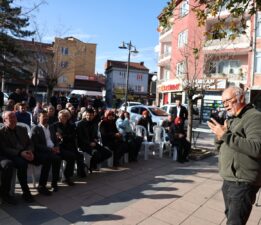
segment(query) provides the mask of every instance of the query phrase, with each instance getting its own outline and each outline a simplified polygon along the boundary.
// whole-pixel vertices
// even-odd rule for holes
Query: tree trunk
[[[51,96],[52,96],[53,88],[55,87],[51,86],[48,86],[47,89],[47,104],[51,103],[50,102]]]
[[[193,103],[192,99],[189,98],[188,101],[188,119],[187,134],[187,139],[191,144],[192,138],[192,134],[193,118]]]

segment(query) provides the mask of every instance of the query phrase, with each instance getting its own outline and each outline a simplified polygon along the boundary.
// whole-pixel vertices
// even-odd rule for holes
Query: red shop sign
[[[160,91],[166,91],[175,90],[179,90],[180,86],[180,84],[172,84],[170,85],[164,85],[160,87]]]

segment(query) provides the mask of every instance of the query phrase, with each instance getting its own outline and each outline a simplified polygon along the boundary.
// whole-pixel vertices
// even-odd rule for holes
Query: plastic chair
[[[153,137],[153,141],[157,144],[159,145],[159,157],[161,158],[163,157],[164,147],[166,150],[166,152],[169,152],[169,157],[173,156],[172,157],[172,158],[175,162],[177,159],[177,147],[172,145],[169,140],[168,142],[166,139],[167,135],[165,130],[162,126],[156,125],[153,128],[154,135]]]
[[[31,130],[30,126],[26,124],[21,122],[17,122],[17,126],[25,127],[27,130],[29,136],[31,139]]]
[[[155,145],[154,144],[153,142],[149,142],[148,139],[147,132],[145,128],[146,127],[144,127],[140,125],[136,125],[135,130],[136,135],[141,137],[143,138],[142,147],[144,147],[144,160],[148,160],[148,156],[150,147]]]
[[[153,133],[154,133],[153,137],[153,141],[157,144],[159,145],[159,157],[161,158],[163,157],[163,153],[164,149],[165,148],[167,152],[169,152],[170,157],[172,152],[171,147],[172,147],[170,141],[167,141],[166,138],[167,135],[165,130],[162,126],[156,125],[153,128]]]

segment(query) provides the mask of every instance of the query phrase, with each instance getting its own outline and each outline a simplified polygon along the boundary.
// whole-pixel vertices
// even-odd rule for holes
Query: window
[[[139,108],[137,107],[132,107],[131,110],[132,113],[134,113],[138,114],[139,112]]]
[[[68,62],[66,61],[62,61],[61,64],[61,68],[67,68],[68,66]]]
[[[143,75],[141,74],[137,74],[136,78],[137,80],[141,80],[142,82]]]
[[[187,44],[188,34],[188,30],[186,30],[184,31],[179,33],[178,38],[178,47],[180,48]]]
[[[64,55],[68,55],[69,51],[67,47],[61,47],[61,54]]]
[[[67,83],[67,77],[63,75],[59,77],[58,80],[58,84]]]
[[[261,52],[257,52],[256,55],[255,66],[256,64],[255,68],[256,66],[255,71],[257,73],[261,73]]]
[[[120,73],[119,71],[119,74],[121,79],[125,79],[125,75],[126,73],[121,71]]]
[[[209,67],[209,74],[216,74],[217,72],[217,62],[210,62]]]
[[[141,86],[140,85],[136,85],[135,88],[135,92],[141,92],[142,90],[141,91]]]
[[[176,77],[181,78],[183,77],[186,69],[185,68],[185,62],[183,61],[184,62],[177,63],[176,73]]]
[[[188,14],[189,10],[189,5],[187,0],[186,0],[183,2],[182,3],[180,7],[180,13],[179,11],[180,17],[183,17]]]
[[[240,62],[237,60],[232,60],[228,61],[223,61],[219,62],[218,67],[218,73],[227,74],[239,74],[240,70]]]
[[[163,70],[163,79],[165,80],[169,80],[170,78],[170,68],[168,67],[164,67]]]
[[[261,13],[259,13],[257,19],[257,37],[261,37]]]

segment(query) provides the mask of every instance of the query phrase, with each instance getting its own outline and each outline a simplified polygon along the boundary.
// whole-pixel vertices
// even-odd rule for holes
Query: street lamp
[[[130,58],[131,53],[135,53],[135,54],[139,52],[137,51],[135,46],[133,45],[132,45],[131,41],[128,43],[123,42],[121,46],[118,47],[121,49],[126,49],[128,50],[128,54],[127,69],[126,81],[125,96],[125,111],[127,110],[127,106],[128,92],[129,75]]]

